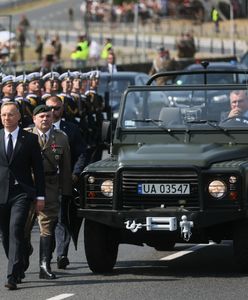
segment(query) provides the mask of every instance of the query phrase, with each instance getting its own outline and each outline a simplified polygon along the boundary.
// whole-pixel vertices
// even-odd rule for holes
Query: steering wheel
[[[229,117],[221,121],[220,124],[227,123],[229,123],[231,125],[233,122],[233,126],[235,124],[240,124],[238,123],[248,125],[248,117],[240,116],[232,116],[234,117]]]

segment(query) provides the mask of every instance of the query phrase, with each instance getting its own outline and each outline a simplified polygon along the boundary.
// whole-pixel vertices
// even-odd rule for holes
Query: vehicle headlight
[[[104,196],[108,197],[112,197],[113,195],[113,181],[111,180],[105,180],[101,185],[101,191]]]
[[[223,181],[219,180],[213,180],[209,185],[208,190],[211,196],[215,198],[222,198],[225,194],[227,190],[227,186],[226,185]]]

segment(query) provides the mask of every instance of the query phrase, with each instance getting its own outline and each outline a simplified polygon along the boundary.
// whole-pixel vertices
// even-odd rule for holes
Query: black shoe
[[[39,277],[41,279],[46,279],[51,280],[56,279],[56,275],[53,273],[52,272],[50,268],[46,268],[48,267],[44,264],[40,266],[40,270]]]
[[[70,263],[67,257],[65,256],[58,256],[57,259],[57,268],[60,269],[66,269],[66,268]]]
[[[17,282],[15,278],[14,277],[10,277],[5,285],[5,287],[9,289],[10,290],[16,290],[17,288]]]
[[[26,278],[25,277],[25,273],[23,272],[18,276],[16,282],[17,280],[17,284],[21,284],[22,283],[22,279]]]

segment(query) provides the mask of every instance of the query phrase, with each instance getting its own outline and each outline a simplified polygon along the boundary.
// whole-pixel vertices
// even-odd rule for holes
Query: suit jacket
[[[104,66],[102,66],[100,71],[103,72],[108,72],[109,74],[109,71],[108,64]],[[117,72],[121,71],[125,71],[124,70],[121,66],[115,65]]]
[[[80,174],[83,170],[85,166],[85,158],[86,148],[82,135],[78,126],[72,123],[67,121],[61,120],[60,125],[60,129],[64,132],[65,132],[68,137],[71,153],[72,174]]]
[[[4,136],[4,129],[0,129],[0,199],[0,203],[6,203],[8,199],[9,187],[9,183],[10,173],[16,179],[23,189],[27,194],[27,197],[32,199],[38,196],[45,196],[45,182],[43,165],[42,163],[41,150],[39,145],[37,136],[34,135],[25,131],[20,128],[19,131],[16,144],[11,158],[9,162],[8,162],[6,154]]]

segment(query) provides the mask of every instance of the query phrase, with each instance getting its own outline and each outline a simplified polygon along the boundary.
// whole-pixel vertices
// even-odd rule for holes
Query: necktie
[[[9,134],[8,136],[9,138],[7,148],[7,155],[8,161],[10,161],[13,151],[13,147],[12,134]]]
[[[44,132],[41,137],[42,139],[43,145],[47,144],[46,143],[46,134]]]

